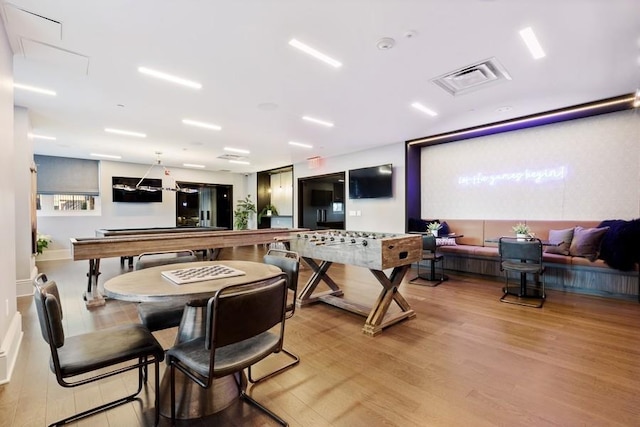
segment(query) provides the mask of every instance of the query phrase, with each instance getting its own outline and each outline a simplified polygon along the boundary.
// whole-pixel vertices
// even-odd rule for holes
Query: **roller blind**
[[[37,194],[57,194],[82,195],[88,195],[99,196],[99,164],[97,160],[91,160],[39,155],[34,155],[34,160],[37,166]]]

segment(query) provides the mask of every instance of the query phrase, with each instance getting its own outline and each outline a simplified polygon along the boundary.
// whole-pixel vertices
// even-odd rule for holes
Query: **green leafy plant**
[[[44,249],[48,247],[49,243],[53,242],[52,241],[51,237],[49,235],[39,234],[38,232],[37,236],[36,245],[36,250],[37,254],[42,254]]]
[[[512,230],[517,234],[523,234],[527,235],[530,233],[530,229],[526,224],[522,223],[519,223],[512,227]]]
[[[277,208],[273,205],[269,203],[264,207],[258,215],[257,219],[258,223],[260,223],[263,216],[267,215],[267,211],[271,211],[271,215],[278,215],[278,213]]]
[[[234,212],[234,225],[236,229],[240,230],[244,230],[248,228],[248,222],[252,214],[256,212],[256,207],[252,200],[250,199],[250,195],[247,195],[245,199],[239,200],[237,202],[237,206]]]
[[[438,230],[443,226],[438,222],[435,221],[430,223],[427,226],[427,230],[432,231],[436,231]]]

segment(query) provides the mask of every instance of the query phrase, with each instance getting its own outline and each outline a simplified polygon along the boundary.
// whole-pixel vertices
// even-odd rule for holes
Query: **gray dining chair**
[[[437,253],[437,242],[436,237],[431,234],[422,233],[422,246],[421,261],[427,261],[429,264],[429,270],[428,275],[421,271],[421,262],[417,262],[417,275],[413,278],[409,280],[409,283],[430,286],[436,286],[447,280],[447,278],[444,273],[443,260],[443,256]],[[439,263],[440,265],[440,276],[438,277],[435,272],[435,266]]]
[[[176,421],[176,370],[181,371],[187,378],[203,388],[210,388],[214,383],[214,379],[233,375],[241,399],[257,408],[282,425],[287,426],[287,422],[247,394],[242,380],[243,370],[272,354],[281,350],[283,341],[287,291],[287,277],[282,273],[271,278],[254,282],[227,286],[219,290],[206,303],[206,332],[204,336],[178,343],[167,351],[167,363],[170,370],[171,402],[171,420]]]
[[[138,316],[142,324],[152,332],[179,326],[182,318],[184,307],[184,302],[166,301],[160,302],[142,302],[137,305]],[[179,251],[149,252],[139,255],[134,269],[139,270],[156,266],[187,262],[193,262],[198,260],[193,250]]]
[[[504,272],[505,278],[505,285],[503,289],[503,296],[499,299],[502,302],[538,308],[542,307],[546,298],[544,276],[545,268],[543,264],[543,245],[540,239],[534,238],[526,240],[508,237],[500,237],[499,244],[500,270]],[[516,274],[519,280],[517,286],[513,286],[510,282],[510,273]],[[533,288],[528,287],[527,275],[534,275]]]
[[[286,319],[291,318],[295,313],[300,262],[300,258],[297,252],[281,249],[277,249],[273,248],[268,250],[263,259],[264,263],[279,267],[287,275],[287,286],[289,296],[286,307]],[[288,350],[282,347],[280,353],[291,359],[289,362],[270,372],[254,378],[252,374],[252,368],[256,365],[248,367],[248,378],[250,382],[257,383],[266,379],[270,378],[295,366],[300,362],[300,357]]]
[[[42,336],[49,346],[51,355],[50,368],[55,375],[58,383],[63,387],[75,387],[104,379],[136,369],[138,370],[138,386],[135,392],[107,403],[86,410],[58,421],[50,425],[62,425],[77,421],[98,413],[135,400],[148,378],[147,366],[153,363],[155,370],[155,413],[154,426],[159,423],[159,364],[164,358],[164,350],[150,332],[140,324],[121,325],[73,336],[66,336],[62,323],[63,315],[58,288],[55,281],[47,280],[46,275],[41,274],[33,281],[36,288],[34,299]]]

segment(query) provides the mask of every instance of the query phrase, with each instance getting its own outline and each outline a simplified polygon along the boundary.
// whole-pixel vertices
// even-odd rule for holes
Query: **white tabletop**
[[[181,299],[186,302],[190,300],[211,297],[219,289],[227,285],[240,284],[273,277],[281,273],[280,269],[276,266],[250,261],[223,260],[219,261],[212,261],[194,262],[164,265],[135,271],[123,274],[110,279],[104,283],[104,290],[108,297],[121,300],[138,302],[147,301],[161,301],[170,299],[176,301]],[[191,283],[179,285],[162,276],[162,271],[210,265],[220,264],[244,271],[245,275]]]

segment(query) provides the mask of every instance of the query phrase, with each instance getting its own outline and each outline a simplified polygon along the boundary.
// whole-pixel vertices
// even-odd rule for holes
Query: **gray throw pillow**
[[[599,257],[600,245],[605,234],[609,229],[609,227],[595,228],[584,228],[577,225],[574,230],[574,235],[570,247],[570,255],[579,257],[583,257],[593,262]]]
[[[568,228],[570,229],[556,230],[549,230],[549,238],[548,236],[549,246],[545,246],[545,252],[549,253],[565,255],[569,255],[570,251],[570,247],[574,234],[574,228]]]

